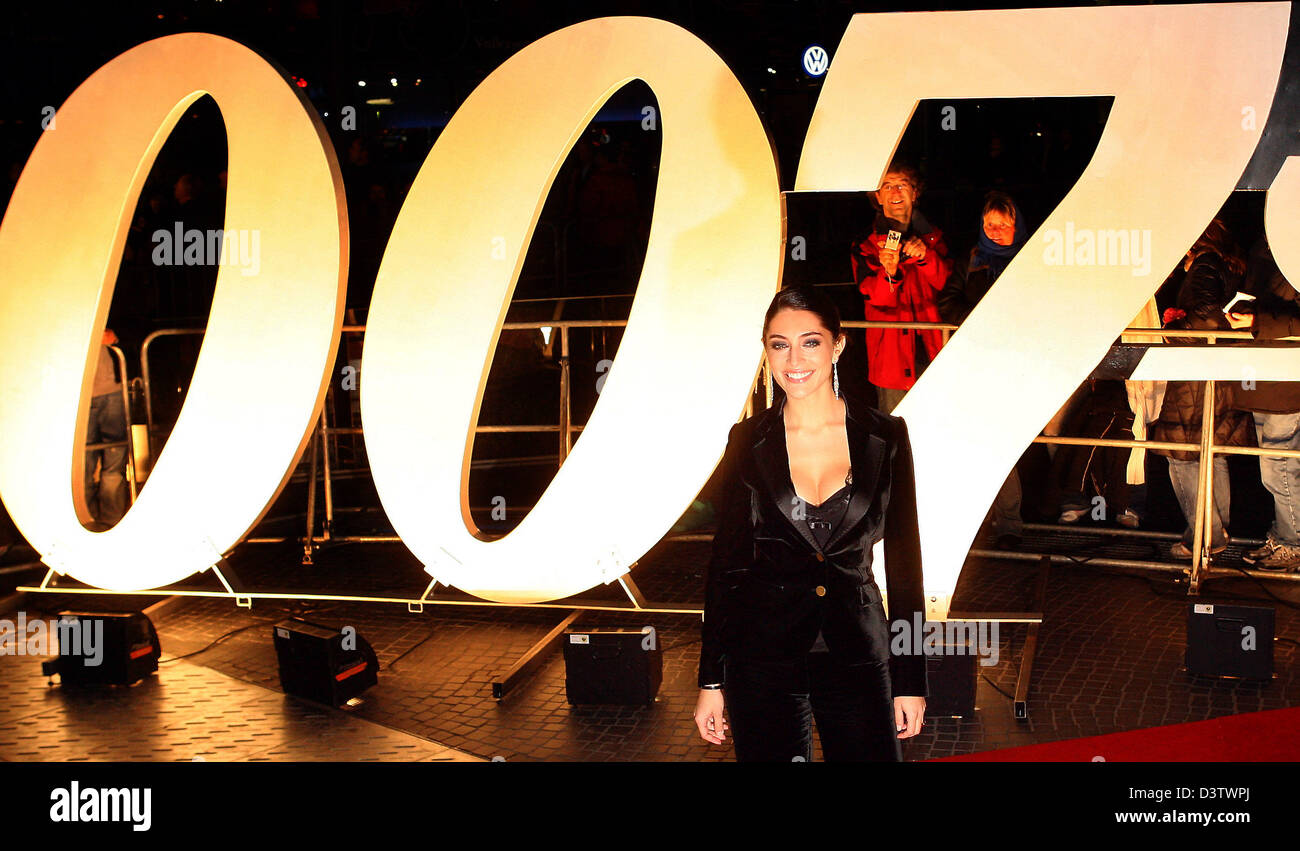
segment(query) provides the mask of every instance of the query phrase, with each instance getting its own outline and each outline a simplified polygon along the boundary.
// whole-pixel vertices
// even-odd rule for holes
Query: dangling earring
[[[839,398],[839,385],[838,376],[837,361],[833,361],[833,390],[836,398]]]

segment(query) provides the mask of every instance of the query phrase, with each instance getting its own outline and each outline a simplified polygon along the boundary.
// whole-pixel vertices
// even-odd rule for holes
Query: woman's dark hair
[[[1223,221],[1217,217],[1210,222],[1204,232],[1189,250],[1194,258],[1203,253],[1209,252],[1218,256],[1223,262],[1230,274],[1239,279],[1244,274],[1246,266],[1237,249],[1235,241]]]
[[[995,211],[1014,220],[1016,216],[1014,202],[1007,193],[997,190],[991,190],[985,195],[983,208],[981,214],[981,219],[990,212]]]
[[[797,285],[782,289],[773,299],[766,313],[763,329],[762,338],[765,345],[770,323],[777,313],[785,309],[808,311],[814,313],[829,332],[833,343],[841,334],[841,323],[839,313],[832,299],[821,288],[805,285]]]

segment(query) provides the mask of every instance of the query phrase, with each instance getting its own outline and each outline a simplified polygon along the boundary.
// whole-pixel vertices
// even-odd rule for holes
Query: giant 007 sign
[[[759,364],[762,315],[782,276],[783,236],[778,175],[764,128],[739,82],[715,53],[684,29],[656,19],[625,17],[590,20],[543,37],[505,62],[470,94],[431,150],[397,219],[375,284],[363,356],[362,413],[373,479],[393,527],[433,577],[489,600],[531,603],[563,597],[620,576],[669,529],[711,474]],[[282,488],[318,416],[339,340],[348,257],[347,217],[339,168],[318,114],[274,65],[234,40],[184,33],[147,42],[108,62],[72,93],[36,146],[17,184],[0,233],[0,491],[19,529],[53,569],[105,590],[155,589],[210,567],[250,531]],[[1230,193],[1257,144],[1276,90],[1287,34],[1289,3],[854,15],[842,39],[811,121],[796,178],[796,192],[874,190],[920,99],[1113,96],[1109,121],[1082,177],[1034,236],[1133,229],[1152,233],[1147,272],[1127,265],[1053,265],[1048,252],[1022,250],[900,407],[913,436],[929,615],[944,618],[953,586],[983,514],[1016,457],[1103,355]],[[490,358],[540,209],[566,153],[609,95],[633,78],[645,81],[659,100],[663,132],[659,182],[646,259],[620,351],[580,441],[523,523],[499,541],[481,539],[467,509],[468,460]],[[230,138],[225,228],[260,230],[263,265],[255,277],[221,266],[206,335],[183,410],[140,498],[116,527],[98,534],[84,529],[77,448],[83,444],[94,360],[131,214],[153,159],[186,107],[206,93],[218,103]],[[1161,348],[1143,361],[1134,378],[1240,378],[1247,361],[1258,379],[1300,379],[1296,358],[1253,351],[1190,353]],[[1288,160],[1267,196],[1266,225],[1278,262],[1300,281],[1300,167]],[[919,62],[888,62],[877,46]],[[520,132],[498,132],[504,114]]]

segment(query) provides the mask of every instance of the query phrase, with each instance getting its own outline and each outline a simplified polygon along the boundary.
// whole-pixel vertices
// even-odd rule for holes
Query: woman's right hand
[[[704,740],[713,744],[721,744],[725,741],[728,724],[723,716],[724,708],[724,697],[721,689],[700,689],[694,716],[699,733]]]
[[[1230,327],[1236,330],[1250,330],[1254,322],[1255,314],[1247,314],[1229,313],[1226,314]]]

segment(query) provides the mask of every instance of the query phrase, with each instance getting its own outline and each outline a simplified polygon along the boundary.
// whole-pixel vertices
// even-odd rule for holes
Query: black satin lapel
[[[754,449],[760,472],[767,489],[767,495],[805,541],[815,550],[821,551],[804,518],[796,519],[794,515],[795,506],[799,503],[789,472],[789,462],[784,433],[784,423],[779,411],[775,411]]]
[[[881,437],[870,432],[862,419],[850,416],[847,422],[853,480],[852,494],[844,515],[827,544],[827,549],[831,550],[844,534],[855,526],[867,512],[876,497],[876,487],[887,451],[886,441]]]

